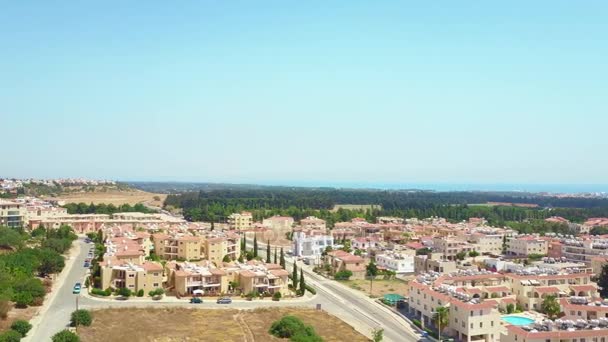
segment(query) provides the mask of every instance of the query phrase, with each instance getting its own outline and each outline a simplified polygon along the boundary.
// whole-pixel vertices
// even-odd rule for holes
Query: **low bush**
[[[334,279],[339,280],[349,280],[349,279],[352,275],[352,271],[346,270],[342,271],[337,272],[334,276]]]
[[[291,341],[296,342],[323,342],[322,338],[318,336],[312,327],[304,324],[300,319],[294,316],[288,315],[275,322],[274,321],[268,333],[281,338],[290,338]]]
[[[71,313],[71,326],[75,327],[78,326],[90,326],[92,322],[92,317],[89,311],[88,310],[80,309],[82,310],[77,310]]]
[[[417,319],[413,319],[412,322],[414,325],[420,328],[421,326],[421,321]]]
[[[22,337],[25,337],[29,331],[32,327],[32,326],[28,321],[22,320],[17,320],[12,323],[11,328],[11,329],[20,333]]]
[[[310,292],[310,293],[314,295],[315,293],[316,295],[316,289],[315,289],[311,286],[307,284],[305,286],[306,290]]]
[[[79,342],[80,340],[78,336],[74,333],[68,330],[63,330],[55,334],[52,338],[52,342]]]
[[[103,290],[96,288],[92,288],[94,289],[91,289],[90,293],[94,295],[102,296],[106,297],[110,295],[111,293],[111,291]]]
[[[434,331],[428,328],[424,328],[424,332],[425,331],[431,336],[435,338],[438,338],[438,334]]]
[[[282,296],[280,292],[275,292],[272,297],[273,300],[278,301],[280,300]]]
[[[22,292],[15,294],[13,297],[13,301],[15,302],[15,306],[18,308],[25,308],[33,303],[33,298],[31,294],[26,292]]]
[[[129,297],[132,295],[132,291],[129,289],[125,287],[118,289],[117,293],[119,296],[128,298]]]
[[[0,342],[18,342],[21,340],[22,336],[20,333],[14,330],[9,330],[2,333],[0,335]]]
[[[141,289],[137,292],[137,297],[143,297],[144,295],[144,291],[145,290]]]

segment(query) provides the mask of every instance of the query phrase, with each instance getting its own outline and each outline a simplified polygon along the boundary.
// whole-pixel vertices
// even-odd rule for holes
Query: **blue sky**
[[[78,176],[119,179],[286,183],[294,182],[355,183],[606,183],[608,167],[606,129],[608,125],[607,99],[608,90],[608,4],[603,1],[553,1],[467,2],[269,1],[143,2],[109,1],[100,2],[16,1],[3,3],[0,13],[0,114],[2,140],[12,148],[0,158],[0,177],[65,177]]]

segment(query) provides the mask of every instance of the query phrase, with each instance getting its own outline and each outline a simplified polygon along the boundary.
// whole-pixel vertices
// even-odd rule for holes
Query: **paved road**
[[[321,304],[323,309],[347,322],[353,326],[360,332],[368,336],[374,328],[384,328],[384,341],[393,341],[397,342],[421,340],[421,336],[415,332],[409,323],[360,292],[349,288],[335,281],[327,279],[312,272],[312,268],[307,266],[300,262],[298,266],[304,270],[305,278],[309,284],[313,285],[317,290],[317,296],[311,301],[315,304]],[[266,245],[258,242],[260,252],[265,256]],[[293,258],[286,258],[287,269],[291,270]],[[252,242],[249,238],[246,243],[252,247]]]
[[[69,326],[69,320],[70,314],[76,309],[76,301],[79,296],[72,294],[73,287],[76,282],[80,282],[84,285],[84,280],[87,269],[83,265],[90,247],[84,242],[84,238],[80,238],[77,242],[80,246],[80,253],[73,256],[74,260],[71,268],[64,270],[68,272],[66,276],[63,284],[53,296],[49,307],[42,315],[40,319],[40,324],[23,340],[36,342],[41,341],[49,341],[51,336]],[[65,267],[70,267],[69,261]]]

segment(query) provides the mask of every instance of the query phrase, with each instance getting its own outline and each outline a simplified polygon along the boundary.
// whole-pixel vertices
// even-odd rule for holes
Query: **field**
[[[407,296],[409,292],[409,289],[407,281],[397,279],[389,280],[379,279],[373,281],[371,297],[378,298],[386,294],[395,293],[403,296]],[[370,280],[349,280],[347,281],[339,281],[342,283],[352,288],[363,292],[370,296]]]
[[[262,341],[285,341],[269,335],[268,330],[273,322],[288,314],[292,314],[298,317],[307,324],[312,325],[317,333],[326,341],[369,341],[365,337],[354,330],[351,326],[324,312],[311,309],[281,308],[247,310],[201,309],[173,308],[150,309],[123,308],[125,309],[106,309],[93,311],[93,324],[89,327],[78,328],[78,332],[83,342],[104,341],[122,341],[127,335],[130,342],[149,341],[169,342],[178,341],[241,341],[245,342]]]
[[[352,210],[360,210],[377,209],[381,211],[382,207],[381,205],[371,204],[360,205],[350,204],[336,204],[331,211],[334,212],[338,211],[339,209]]]
[[[162,204],[167,195],[165,194],[158,194],[146,192],[139,190],[107,190],[109,191],[83,192],[75,192],[65,193],[51,199],[59,201],[65,201],[65,203],[78,203],[83,202],[88,204],[91,203],[97,204],[101,203],[118,205],[123,204],[128,204],[133,205],[139,203],[145,203],[152,206],[158,207],[162,207]]]

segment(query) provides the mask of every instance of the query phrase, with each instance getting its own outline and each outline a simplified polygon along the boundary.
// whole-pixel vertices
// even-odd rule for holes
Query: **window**
[[[474,316],[474,313],[471,309],[470,314],[470,316]]]
[[[480,328],[484,327],[483,326],[483,322],[480,322]]]
[[[483,310],[480,310],[479,313],[479,315],[483,315]]]
[[[473,323],[471,323],[470,326],[471,330],[473,327]]]
[[[129,274],[128,277],[131,278],[135,277],[135,275],[133,274]]]
[[[159,283],[155,283],[154,282],[153,287],[158,287],[159,285]]]
[[[494,321],[491,321],[491,327],[495,326],[494,325]]]

